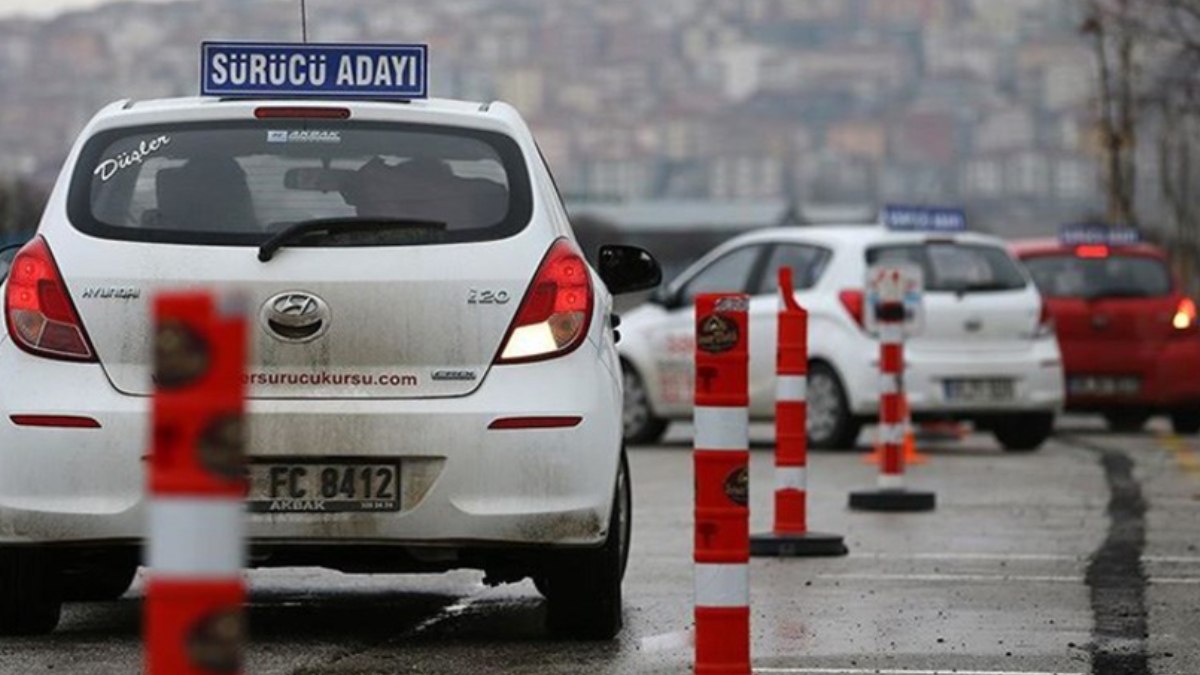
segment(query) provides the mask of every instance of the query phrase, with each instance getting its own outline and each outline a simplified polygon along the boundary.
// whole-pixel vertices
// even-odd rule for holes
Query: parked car
[[[909,262],[924,271],[924,331],[907,341],[905,382],[914,419],[964,419],[993,432],[1007,450],[1034,450],[1049,436],[1063,397],[1061,360],[1049,316],[1037,290],[1000,239],[979,234],[898,232],[883,226],[774,227],[740,236],[711,251],[647,303],[624,318],[620,351],[625,380],[624,436],[629,443],[649,443],[659,438],[671,420],[687,420],[692,413],[693,371],[693,301],[698,294],[719,291],[750,293],[750,415],[756,419],[773,417],[776,328],[780,296],[775,279],[779,266],[790,266],[796,275],[796,298],[809,312],[808,434],[814,447],[841,448],[853,446],[863,425],[877,420],[879,395],[878,341],[864,330],[864,285],[868,266],[884,261]]]
[[[1187,296],[1169,269],[1166,252],[1159,246],[1138,242],[1070,243],[1057,238],[1014,242],[1013,249],[1028,268],[1047,301],[1062,351],[1066,378],[1066,409],[1103,415],[1112,429],[1120,431],[1140,430],[1152,415],[1168,414],[1176,433],[1193,434],[1200,432],[1200,337],[1195,300]]]

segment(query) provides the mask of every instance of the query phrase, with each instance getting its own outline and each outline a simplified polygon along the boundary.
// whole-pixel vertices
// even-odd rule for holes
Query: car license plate
[[[995,403],[1008,402],[1014,400],[1014,384],[1012,379],[950,379],[944,381],[944,393],[947,401],[957,403]]]
[[[1077,396],[1131,396],[1139,394],[1141,389],[1141,379],[1133,376],[1073,376],[1068,379],[1068,393]]]
[[[251,512],[266,513],[321,513],[398,511],[400,507],[400,462],[374,461],[345,462],[259,461],[250,463],[250,488],[247,507]]]

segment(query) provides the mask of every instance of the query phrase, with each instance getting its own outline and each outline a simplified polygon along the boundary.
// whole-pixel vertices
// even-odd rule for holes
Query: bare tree
[[[1135,207],[1137,178],[1136,162],[1138,102],[1135,93],[1137,73],[1135,62],[1137,23],[1134,13],[1135,0],[1087,0],[1087,15],[1080,30],[1093,41],[1097,70],[1098,97],[1097,101],[1098,125],[1105,162],[1105,186],[1108,199],[1107,219],[1115,223],[1137,224]]]
[[[1134,162],[1139,132],[1156,145],[1158,160],[1158,196],[1172,227],[1159,234],[1171,252],[1174,265],[1193,291],[1200,287],[1200,206],[1196,201],[1200,194],[1200,0],[1085,0],[1086,14],[1083,31],[1094,44],[1099,77],[1098,100],[1100,133],[1104,142],[1106,186],[1109,197],[1108,219],[1125,220],[1136,204],[1134,186],[1137,176]]]

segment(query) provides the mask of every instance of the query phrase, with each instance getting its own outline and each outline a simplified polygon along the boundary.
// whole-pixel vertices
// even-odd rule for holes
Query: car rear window
[[[1161,297],[1172,293],[1171,273],[1162,260],[1152,257],[1116,254],[1098,258],[1088,258],[1064,254],[1026,258],[1025,262],[1036,284],[1044,295],[1051,297],[1084,298],[1125,297]]]
[[[1028,281],[1007,251],[1000,247],[982,244],[938,243],[886,245],[867,249],[867,264],[902,262],[913,264],[922,270],[924,278],[924,290],[934,292],[988,292],[1018,290],[1026,287]]]
[[[296,243],[325,246],[402,245],[494,240],[516,234],[528,224],[532,211],[529,180],[519,147],[511,138],[497,133],[454,127],[332,121],[281,121],[275,120],[165,125],[114,130],[97,135],[86,144],[73,177],[68,215],[77,228],[95,236],[119,239],[225,245],[257,245],[285,227],[307,220],[349,218],[415,221],[413,228],[360,229]]]

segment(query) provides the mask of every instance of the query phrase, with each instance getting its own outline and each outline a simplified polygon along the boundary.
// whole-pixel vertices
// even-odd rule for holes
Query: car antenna
[[[300,0],[301,25],[302,31],[302,43],[308,44],[307,10],[306,5],[306,0]]]

